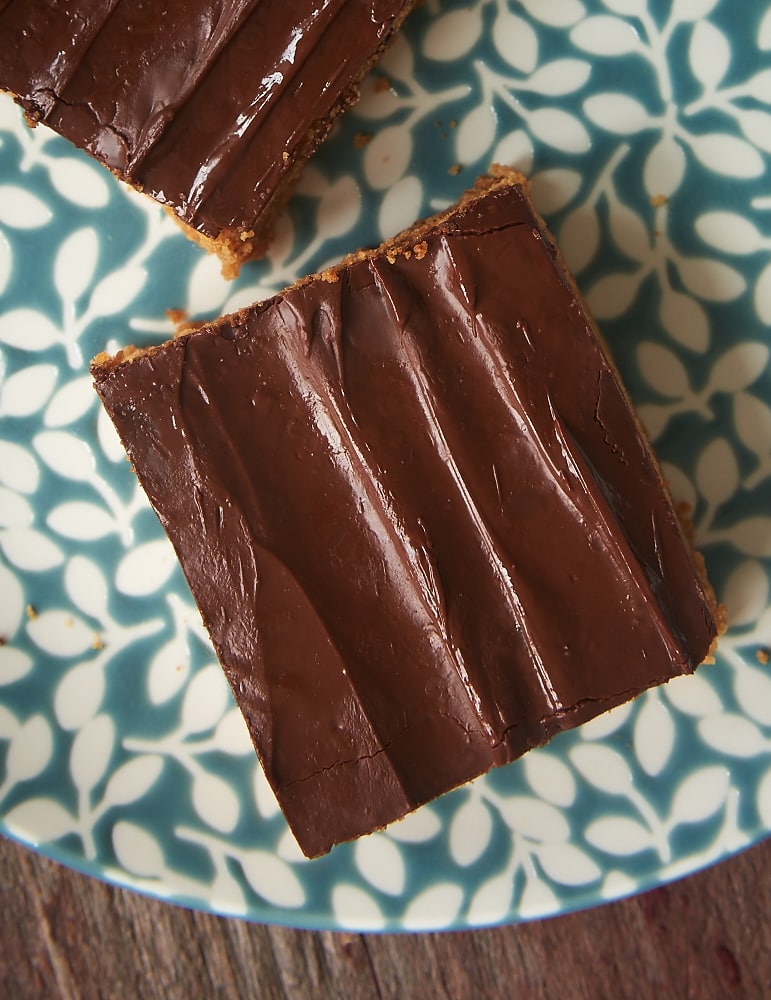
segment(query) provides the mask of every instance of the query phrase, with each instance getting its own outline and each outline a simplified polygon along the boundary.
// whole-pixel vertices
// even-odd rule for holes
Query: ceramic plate
[[[771,404],[771,5],[765,1],[692,0],[426,0],[364,87],[364,97],[307,170],[267,260],[247,267],[236,285],[222,281],[215,262],[185,240],[161,211],[44,129],[27,130],[9,100],[0,102],[0,807],[3,831],[69,865],[154,895],[221,913],[306,927],[420,929],[487,925],[558,913],[625,895],[698,869],[766,836],[771,826]],[[263,296],[452,202],[493,159],[518,166],[531,177],[538,205],[555,232],[604,333],[657,449],[676,497],[692,506],[696,537],[732,622],[715,662],[420,810],[402,823],[312,863],[302,860],[258,766],[179,569],[89,385],[88,360],[101,349],[158,342],[172,333],[167,308],[210,317]]]

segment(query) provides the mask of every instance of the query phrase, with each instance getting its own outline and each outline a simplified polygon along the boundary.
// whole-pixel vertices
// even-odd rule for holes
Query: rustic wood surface
[[[558,998],[597,1000],[714,998],[771,998],[771,841],[705,872],[638,897],[582,913],[515,927],[443,934],[380,936],[291,930],[214,917],[178,908],[103,884],[52,863],[0,837],[0,998],[6,1000],[92,998],[158,1000],[226,998],[268,1000],[401,1000],[516,998]]]

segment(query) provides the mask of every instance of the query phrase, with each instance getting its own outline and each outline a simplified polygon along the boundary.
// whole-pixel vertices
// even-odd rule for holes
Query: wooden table
[[[367,935],[287,930],[208,916],[169,905],[80,876],[0,837],[0,996],[5,1000],[76,998],[187,1000],[222,998],[269,1000],[429,1000],[446,997],[455,1000],[567,998],[571,1000],[625,1000],[744,997],[762,1000],[771,996],[771,840],[689,879],[630,900],[542,922],[491,930],[425,935]]]

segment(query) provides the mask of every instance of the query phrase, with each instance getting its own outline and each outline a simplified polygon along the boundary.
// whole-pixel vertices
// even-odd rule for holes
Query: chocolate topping
[[[691,671],[707,654],[717,631],[714,616],[652,456],[622,388],[522,188],[502,178],[417,235],[420,242],[361,256],[330,275],[301,283],[273,299],[130,360],[94,367],[97,389],[174,544],[275,792],[304,851],[319,855],[337,842],[377,828],[437,795],[672,676]]]
[[[181,0],[4,0],[0,5],[0,86],[15,93],[31,121],[42,121],[94,155],[118,175],[170,207],[183,221],[210,239],[233,230],[248,234],[298,160],[308,155],[324,137],[338,109],[355,99],[354,85],[411,4],[411,0]]]

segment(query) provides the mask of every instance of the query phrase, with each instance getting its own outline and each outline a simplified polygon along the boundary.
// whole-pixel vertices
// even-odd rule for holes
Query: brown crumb
[[[106,366],[111,368],[116,367],[124,361],[129,361],[133,358],[142,354],[141,350],[133,345],[129,345],[121,349],[114,355],[109,355],[103,352],[96,357],[92,363],[93,367]]]
[[[191,331],[196,329],[201,325],[200,321],[191,320],[185,310],[175,308],[166,310],[166,314],[169,319],[174,325],[174,332],[173,336],[177,338]]]
[[[321,272],[320,276],[322,280],[328,283],[335,283],[339,281],[339,277],[337,273],[334,269],[328,269],[328,270]]]
[[[457,176],[461,172],[463,168],[460,163],[455,163],[448,169],[448,173],[452,176]]]
[[[92,643],[92,649],[96,650],[100,650],[104,648],[104,642],[101,636],[97,633],[95,633]]]
[[[248,230],[244,230],[239,233],[240,238],[242,242],[246,243],[248,241],[253,239],[255,234],[253,228]]]
[[[394,264],[399,254],[399,249],[392,247],[386,250],[386,257],[390,264]]]
[[[449,126],[452,130],[456,128],[458,124],[456,120],[452,120],[449,122]]]
[[[287,151],[283,151],[282,154],[282,158],[284,163],[286,164],[289,162],[290,158],[289,154]]]
[[[376,80],[374,86],[374,91],[377,93],[381,93],[390,89],[391,85],[390,80],[385,76],[379,76]]]
[[[759,663],[763,665],[767,665],[771,656],[771,651],[765,648],[761,648],[756,651],[756,657]]]
[[[425,256],[428,250],[428,246],[427,241],[424,240],[413,247],[414,252],[417,260],[422,260]]]
[[[650,204],[654,207],[658,207],[662,206],[666,204],[668,200],[667,196],[661,194],[651,196],[650,200]]]
[[[0,635],[0,647],[2,647],[6,645],[7,640],[4,636]]]
[[[36,608],[33,605],[29,604],[25,608],[28,619],[34,620],[38,617],[38,613]]]
[[[373,137],[373,133],[371,132],[360,131],[355,134],[353,142],[355,148],[359,149],[364,147],[372,141]]]
[[[188,316],[185,310],[174,308],[166,309],[166,314],[169,320],[173,323],[176,328],[187,322]]]

